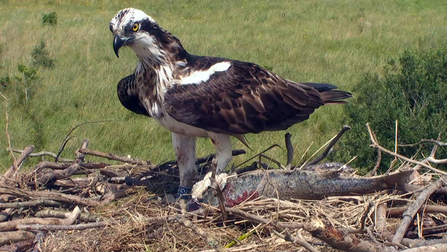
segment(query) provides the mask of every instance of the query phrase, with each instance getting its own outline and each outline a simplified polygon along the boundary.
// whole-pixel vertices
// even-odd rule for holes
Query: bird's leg
[[[230,137],[229,135],[216,133],[208,132],[208,135],[213,143],[216,149],[217,167],[216,175],[220,174],[227,166],[231,161],[232,159],[232,148],[231,144]]]
[[[186,199],[190,197],[191,190],[193,183],[193,179],[197,173],[197,168],[195,163],[196,159],[195,154],[196,142],[196,138],[175,133],[172,133],[172,139],[177,160],[179,169],[180,179],[180,185],[178,191],[177,196]]]
[[[224,186],[229,174],[221,173],[227,166],[230,162],[232,158],[232,151],[230,137],[229,135],[208,132],[208,135],[215,146],[217,163],[213,169],[216,169],[215,179],[221,190]],[[192,194],[193,199],[201,199],[204,193],[211,185],[211,180],[212,172],[207,173],[202,181],[197,182],[194,186]],[[214,167],[215,160],[213,160],[213,165]]]

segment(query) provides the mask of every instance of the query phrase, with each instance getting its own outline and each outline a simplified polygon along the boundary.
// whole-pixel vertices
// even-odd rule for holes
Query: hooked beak
[[[119,58],[119,54],[118,53],[120,48],[125,45],[128,40],[127,38],[123,39],[118,35],[116,35],[114,36],[113,45],[114,51],[117,57]]]

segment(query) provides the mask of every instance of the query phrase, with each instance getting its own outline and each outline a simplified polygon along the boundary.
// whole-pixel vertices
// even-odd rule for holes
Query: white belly
[[[154,117],[161,125],[170,131],[178,134],[197,137],[208,137],[207,131],[203,129],[199,128],[179,122],[178,121],[174,119],[166,113],[165,113],[163,117],[159,118]]]

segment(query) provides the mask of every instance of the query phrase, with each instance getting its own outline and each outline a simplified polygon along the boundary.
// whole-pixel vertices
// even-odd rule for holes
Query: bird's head
[[[110,30],[114,36],[113,43],[114,53],[118,56],[119,49],[124,46],[132,48],[139,58],[148,59],[152,61],[159,62],[164,60],[166,55],[175,43],[181,47],[180,41],[171,34],[160,27],[156,21],[141,10],[130,8],[126,8],[118,12],[110,22]]]

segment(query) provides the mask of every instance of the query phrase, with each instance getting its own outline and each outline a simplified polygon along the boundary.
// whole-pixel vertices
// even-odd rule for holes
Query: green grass
[[[436,48],[447,40],[447,3],[443,0],[422,1],[418,0],[394,1],[354,0],[338,1],[287,0],[281,1],[232,1],[228,0],[216,1],[167,1],[163,0],[147,1],[8,1],[2,0],[0,6],[0,76],[18,76],[17,64],[31,65],[31,51],[43,38],[50,57],[56,60],[53,69],[38,68],[38,79],[33,87],[31,99],[26,102],[17,98],[16,87],[2,88],[1,92],[9,98],[9,130],[12,146],[19,149],[34,143],[37,151],[44,150],[57,152],[66,133],[74,126],[84,121],[111,120],[106,122],[84,125],[74,132],[75,138],[69,142],[63,156],[71,157],[74,150],[80,146],[82,139],[89,138],[91,148],[121,155],[125,154],[160,162],[174,159],[170,134],[153,120],[132,114],[121,106],[116,96],[116,84],[123,77],[133,72],[138,60],[130,49],[121,50],[119,60],[115,57],[112,47],[112,36],[108,28],[108,23],[118,10],[130,6],[142,9],[158,21],[160,25],[180,38],[186,49],[193,54],[218,56],[253,62],[270,69],[283,77],[297,81],[333,83],[345,90],[349,90],[369,71],[379,72],[388,60],[398,57],[405,49]],[[344,121],[342,106],[328,106],[319,110],[306,122],[293,126],[289,130],[293,135],[292,140],[296,148],[295,161],[299,159],[308,146],[314,151],[340,129]],[[254,151],[249,151],[250,156],[276,143],[283,145],[285,132],[269,132],[256,135],[252,134],[246,135]],[[12,159],[8,156],[6,134],[0,134],[0,163],[4,168],[10,165]],[[198,141],[198,157],[213,152],[213,147],[205,138]],[[42,15],[57,12],[57,26],[42,26]],[[286,153],[277,149],[268,153],[284,163]],[[4,129],[5,121],[4,116],[0,116],[0,126]],[[242,144],[234,141],[234,148],[244,148]],[[246,158],[237,158],[236,163],[240,162]],[[2,112],[6,103],[2,102]]]

